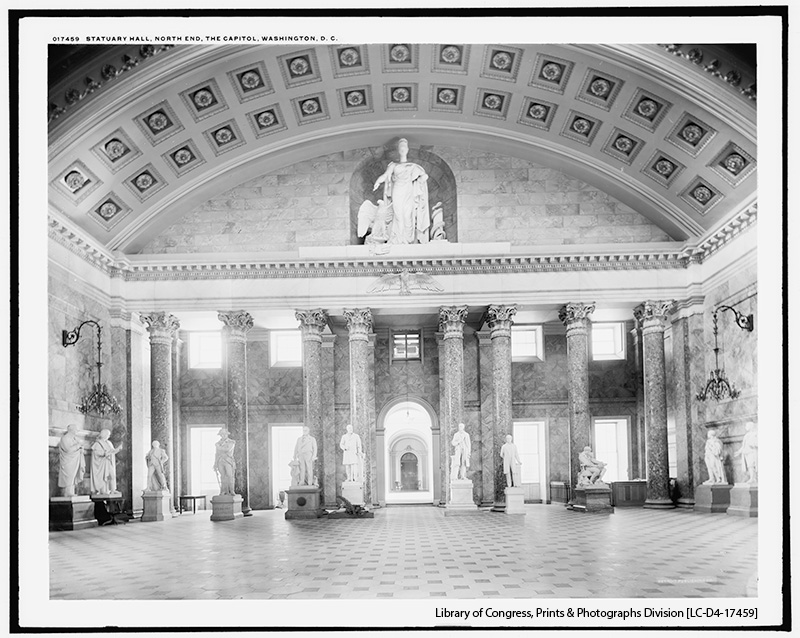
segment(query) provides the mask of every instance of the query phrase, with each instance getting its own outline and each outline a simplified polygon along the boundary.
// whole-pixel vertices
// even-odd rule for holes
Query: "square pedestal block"
[[[320,489],[318,486],[295,486],[286,490],[288,508],[285,514],[285,519],[305,519],[318,518],[323,515],[324,510],[321,506]]]
[[[457,479],[450,482],[450,499],[446,506],[445,515],[468,514],[479,513],[479,509],[473,499],[473,485],[471,480],[467,479]]]
[[[243,497],[237,494],[232,495],[219,495],[213,496],[211,500],[212,506],[212,510],[211,521],[225,521],[232,520],[243,517],[242,507]]]
[[[363,483],[355,481],[344,481],[342,484],[341,496],[349,501],[352,505],[364,505],[363,487]]]
[[[735,484],[730,492],[730,505],[727,510],[728,515],[748,517],[758,517],[758,486],[753,484],[741,483]]]
[[[167,490],[159,490],[155,491],[144,491],[142,495],[144,504],[141,522],[153,522],[166,520],[172,517],[170,506],[171,493]]]
[[[506,501],[505,514],[525,514],[524,505],[524,488],[520,487],[508,487],[504,490]]]
[[[730,493],[733,486],[725,484],[715,484],[709,485],[703,484],[696,487],[695,492],[695,500],[694,511],[706,513],[725,513],[730,505]]]
[[[97,526],[97,521],[94,514],[94,505],[89,496],[79,496],[51,497],[49,505],[49,531],[65,531],[82,529]]]
[[[613,513],[613,507],[611,504],[611,489],[606,485],[601,486],[585,486],[575,488],[572,511],[595,513]]]

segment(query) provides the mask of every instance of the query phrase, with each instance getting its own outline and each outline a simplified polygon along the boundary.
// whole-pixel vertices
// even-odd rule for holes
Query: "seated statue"
[[[590,446],[585,446],[583,450],[579,455],[580,468],[581,468],[578,480],[578,486],[588,486],[600,484],[604,485],[602,478],[606,471],[606,463],[595,459]]]

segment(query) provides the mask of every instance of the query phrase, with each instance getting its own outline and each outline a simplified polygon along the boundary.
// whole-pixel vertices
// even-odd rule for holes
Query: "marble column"
[[[559,318],[566,327],[568,370],[568,391],[570,438],[570,478],[573,489],[577,486],[580,470],[579,455],[585,446],[592,444],[589,404],[588,347],[590,316],[596,308],[594,303],[575,303],[569,302],[559,310]]]
[[[328,324],[328,315],[326,311],[321,309],[295,310],[295,317],[300,323],[303,342],[303,395],[304,425],[308,427],[311,435],[317,441],[318,449],[318,457],[314,470],[320,488],[324,486],[324,476],[325,472],[323,442],[322,368],[322,333]],[[324,494],[321,494],[321,502],[324,502]]]
[[[495,483],[494,469],[495,463],[494,450],[494,400],[492,370],[492,344],[490,332],[486,329],[475,333],[479,343],[479,377],[481,432],[481,461],[482,467],[481,508],[490,508],[494,506]]]
[[[338,508],[336,500],[337,489],[336,482],[337,458],[339,451],[335,425],[335,402],[334,387],[335,381],[334,350],[336,335],[332,334],[322,335],[322,439],[321,446],[324,471],[320,473],[322,490],[324,495],[323,505],[328,508]]]
[[[246,517],[252,512],[249,503],[249,447],[247,386],[246,335],[253,326],[253,320],[250,314],[243,310],[218,312],[218,319],[224,324],[223,331],[226,347],[226,355],[227,427],[230,438],[235,441],[234,456],[236,464],[234,480],[234,493],[242,496],[242,512]]]
[[[645,408],[643,370],[643,348],[640,322],[635,321],[632,336],[634,351],[636,399],[636,412],[631,425],[630,441],[631,457],[630,479],[642,479],[646,477],[645,463],[644,434]]]
[[[373,504],[374,486],[374,474],[373,470],[375,429],[374,421],[370,423],[370,372],[369,357],[374,354],[374,349],[369,345],[373,322],[370,308],[343,309],[349,333],[350,367],[350,417],[354,432],[361,437],[364,455],[363,482],[365,503]]]
[[[497,510],[505,510],[505,478],[500,453],[506,435],[513,434],[512,410],[511,375],[512,354],[511,349],[511,329],[517,310],[517,305],[492,305],[487,308],[487,321],[491,336],[492,352],[493,402],[493,440],[492,451],[494,482],[494,503]]]
[[[463,341],[463,330],[468,311],[468,305],[446,306],[440,308],[439,314],[443,345],[441,354],[443,370],[442,384],[439,388],[443,398],[441,404],[443,412],[440,416],[441,423],[440,428],[442,433],[441,450],[442,500],[446,503],[450,503],[450,457],[452,453],[451,442],[459,423],[463,422],[464,370]],[[479,459],[473,458],[471,464]]]
[[[150,334],[151,375],[151,410],[150,441],[146,441],[146,448],[150,450],[150,442],[158,440],[169,458],[166,464],[165,475],[169,489],[174,491],[174,470],[175,448],[173,438],[172,349],[175,332],[180,326],[178,318],[166,312],[161,311],[140,315],[141,320],[145,323]]]
[[[183,455],[185,444],[181,435],[182,430],[181,423],[181,413],[180,409],[181,403],[180,393],[181,385],[180,381],[181,371],[180,361],[184,342],[179,337],[176,330],[173,347],[172,374],[172,399],[174,455],[173,461],[175,485],[173,493],[172,509],[179,508],[179,496],[186,493],[184,486],[189,483],[185,479],[185,469],[182,459],[189,457]]]
[[[665,319],[674,302],[670,301],[649,301],[642,303],[634,309],[634,315],[642,326],[645,395],[645,415],[647,462],[647,496],[644,508],[674,508],[669,492],[669,477],[666,388],[664,339]]]

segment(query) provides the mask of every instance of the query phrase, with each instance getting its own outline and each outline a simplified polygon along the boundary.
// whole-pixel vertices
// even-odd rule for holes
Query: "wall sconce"
[[[87,324],[95,325],[97,332],[97,382],[93,385],[92,392],[88,395],[83,397],[80,404],[75,407],[83,414],[96,413],[103,416],[109,413],[118,414],[122,411],[115,397],[109,394],[107,387],[101,380],[102,355],[101,346],[101,326],[93,320],[86,320],[72,331],[62,330],[62,345],[66,347],[73,345],[79,340],[81,328]]]
[[[727,397],[734,399],[741,393],[733,387],[726,378],[724,372],[719,366],[718,325],[718,312],[728,309],[734,313],[736,324],[742,329],[751,332],[753,331],[753,314],[745,316],[734,308],[725,304],[715,309],[712,315],[714,340],[715,368],[711,373],[704,389],[695,397],[702,402],[708,398],[719,401]]]

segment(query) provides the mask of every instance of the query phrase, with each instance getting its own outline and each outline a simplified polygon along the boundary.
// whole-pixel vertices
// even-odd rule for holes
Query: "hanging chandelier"
[[[97,332],[97,359],[96,363],[97,371],[97,381],[92,387],[92,392],[82,398],[80,403],[75,406],[81,414],[98,414],[102,416],[109,414],[119,414],[122,410],[115,397],[110,394],[106,385],[102,383],[101,375],[102,361],[101,326],[93,320],[86,320],[72,331],[62,330],[62,345],[66,347],[73,345],[79,340],[81,328],[87,324],[95,325]]]
[[[703,390],[696,395],[697,399],[701,401],[708,399],[719,401],[729,397],[734,400],[741,393],[725,377],[724,370],[719,366],[718,322],[718,312],[728,309],[734,313],[736,323],[741,329],[752,332],[753,328],[753,315],[744,315],[731,306],[722,305],[715,309],[712,315],[714,342],[715,369],[711,372],[708,380]]]

